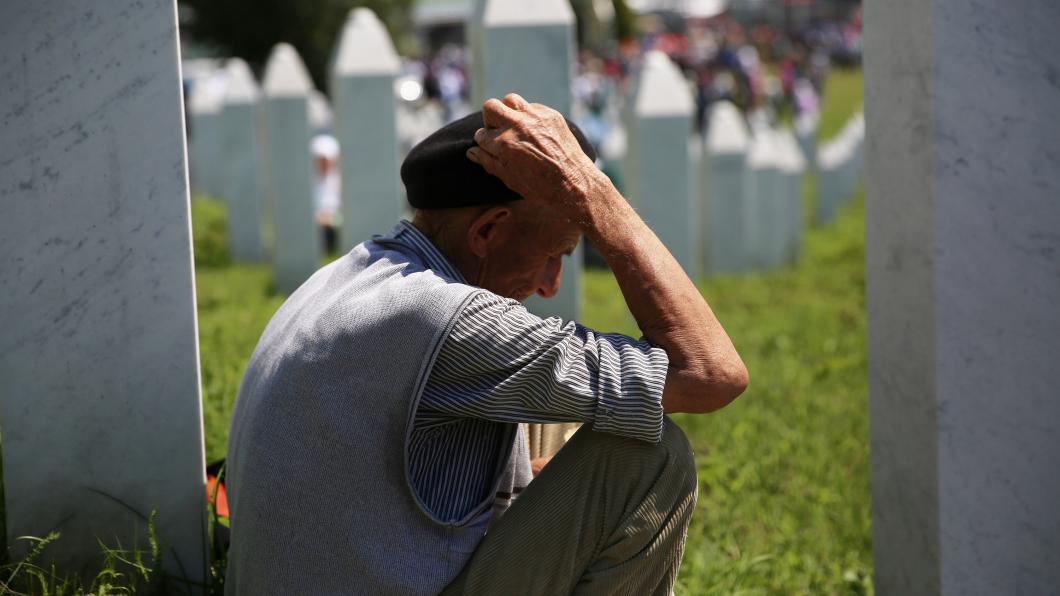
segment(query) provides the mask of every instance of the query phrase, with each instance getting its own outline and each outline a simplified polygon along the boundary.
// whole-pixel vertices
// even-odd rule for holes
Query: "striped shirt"
[[[669,362],[665,351],[645,341],[618,334],[599,333],[573,322],[564,323],[558,318],[540,319],[516,301],[485,291],[472,299],[457,317],[452,330],[443,343],[428,378],[413,421],[408,446],[410,479],[424,504],[437,518],[447,521],[462,519],[490,495],[497,471],[508,462],[500,461],[516,423],[579,422],[592,425],[592,429],[651,442],[661,441],[663,418],[661,399]],[[444,277],[466,284],[462,275],[417,228],[403,220],[393,234],[414,247],[428,267]]]

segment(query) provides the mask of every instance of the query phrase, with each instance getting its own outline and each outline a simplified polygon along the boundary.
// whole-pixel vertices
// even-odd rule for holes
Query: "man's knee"
[[[666,451],[669,460],[668,471],[675,481],[679,483],[688,492],[694,491],[698,484],[696,470],[695,458],[690,444],[683,430],[668,417],[664,417],[662,440],[659,446]]]

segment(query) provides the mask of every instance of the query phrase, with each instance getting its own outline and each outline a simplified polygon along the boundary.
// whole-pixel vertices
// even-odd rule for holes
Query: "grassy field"
[[[739,400],[721,412],[704,416],[680,416],[678,421],[691,438],[697,454],[701,492],[676,590],[677,594],[871,593],[871,561],[863,253],[863,206],[858,196],[831,226],[808,230],[803,257],[796,266],[768,273],[710,279],[700,286],[743,355],[751,373],[751,387]],[[207,453],[210,460],[223,457],[232,404],[246,362],[266,322],[284,298],[272,292],[268,267],[228,264],[224,252],[224,212],[215,202],[195,201],[193,217],[196,230],[198,299]],[[603,270],[586,273],[586,324],[601,330],[638,334],[611,275]],[[861,73],[837,72],[829,79],[821,125],[821,138],[833,136],[861,103]],[[812,197],[812,177],[806,186]]]

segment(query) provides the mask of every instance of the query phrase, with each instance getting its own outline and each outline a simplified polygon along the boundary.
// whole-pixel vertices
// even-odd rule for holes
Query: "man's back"
[[[446,280],[418,263],[414,253],[394,241],[386,245],[368,242],[317,273],[285,302],[268,326],[248,366],[233,415],[228,458],[229,497],[232,510],[232,544],[226,589],[231,593],[293,593],[311,586],[316,593],[348,592],[353,577],[360,593],[437,593],[458,573],[476,546],[489,520],[489,508],[462,526],[439,524],[424,513],[407,480],[406,443],[409,422],[432,360],[455,314],[479,289]]]

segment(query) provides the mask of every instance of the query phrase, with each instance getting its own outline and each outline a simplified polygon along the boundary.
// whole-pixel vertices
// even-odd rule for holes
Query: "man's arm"
[[[628,306],[645,337],[668,352],[669,366],[663,397],[665,412],[708,412],[724,407],[744,391],[748,382],[748,373],[734,346],[703,297],[668,250],[608,180],[583,153],[561,114],[541,104],[530,104],[513,93],[501,102],[493,98],[485,103],[483,113],[486,126],[475,135],[479,146],[468,151],[468,156],[529,201],[541,201],[577,223],[602,254],[615,275]]]

